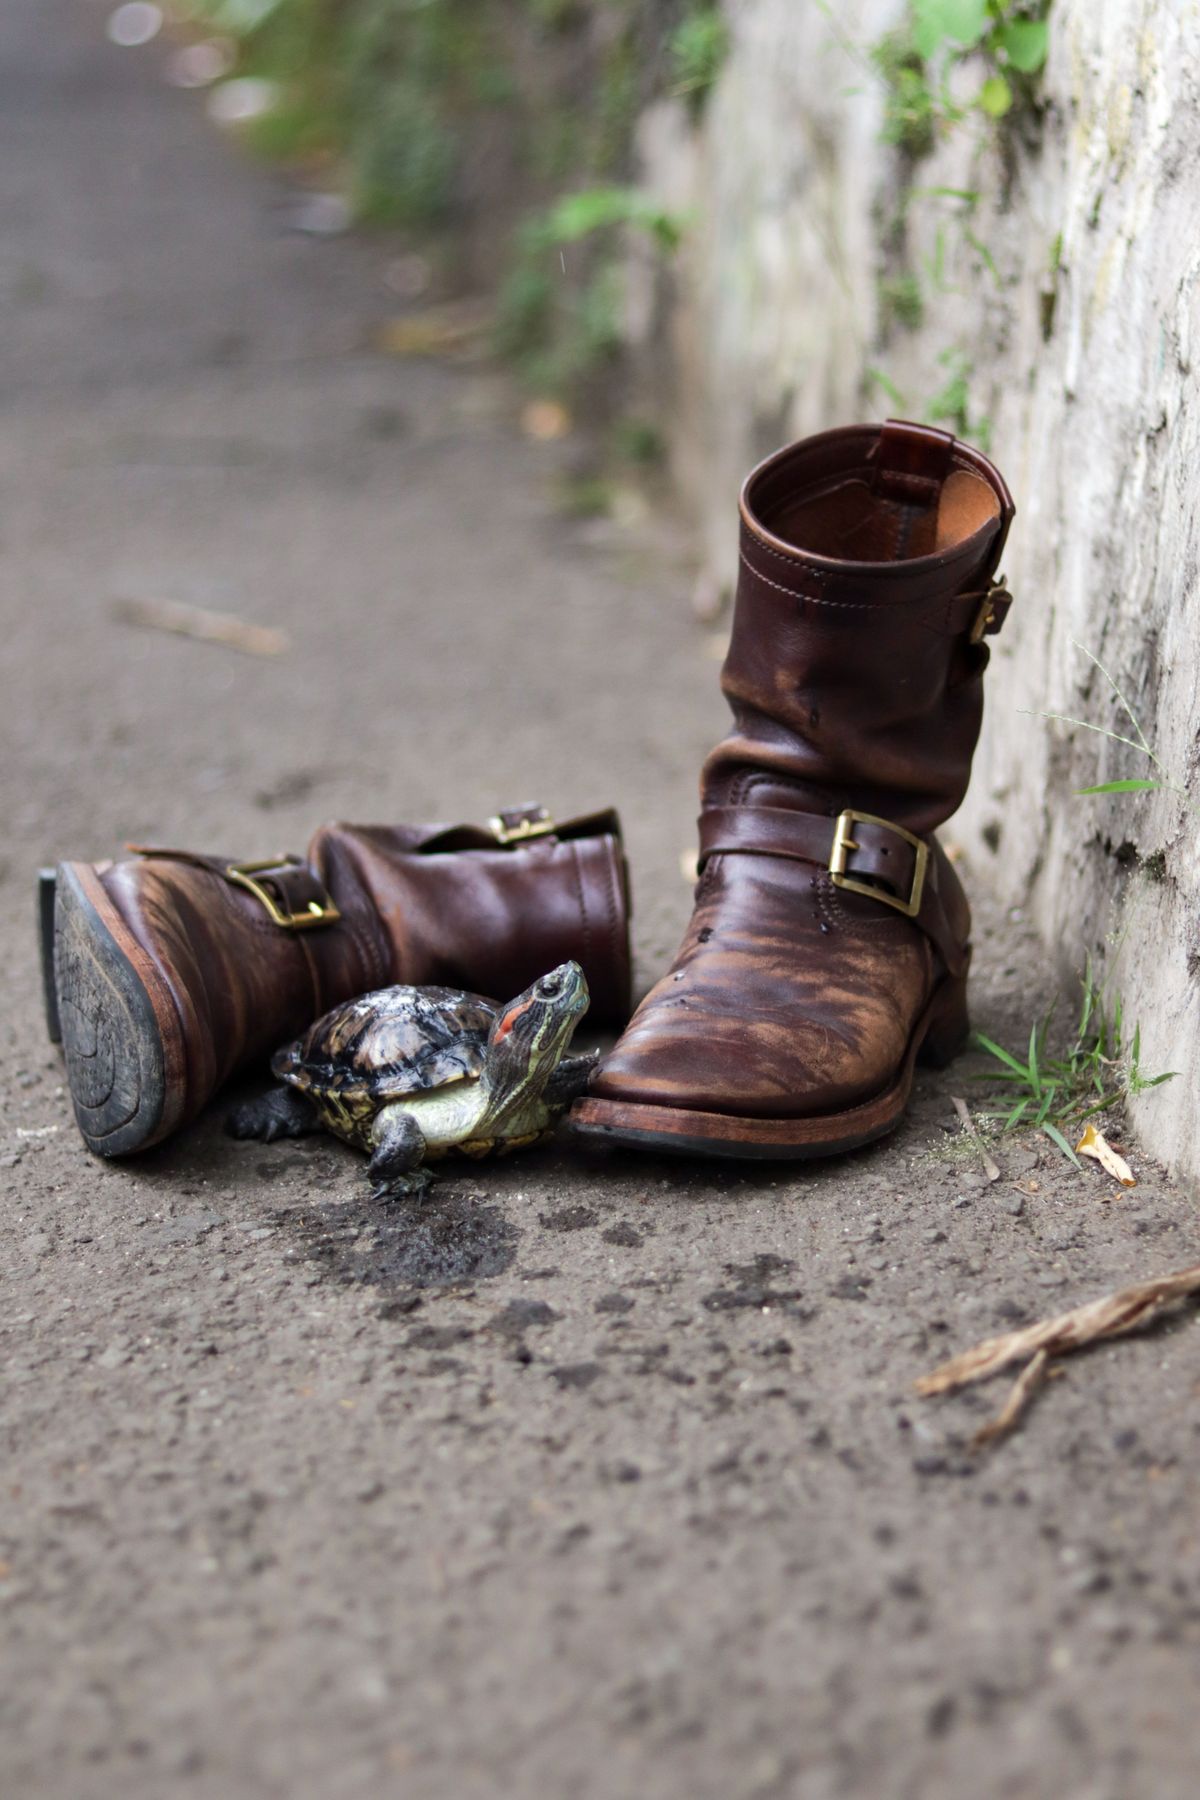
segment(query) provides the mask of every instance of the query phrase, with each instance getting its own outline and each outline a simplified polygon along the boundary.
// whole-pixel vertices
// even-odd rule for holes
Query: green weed
[[[941,352],[937,360],[947,376],[944,385],[927,403],[925,414],[926,422],[948,424],[958,437],[975,440],[986,453],[990,447],[992,423],[987,415],[972,414],[970,385],[974,366],[969,356],[958,348]]]
[[[1031,714],[1091,732],[1134,750],[1145,757],[1155,772],[1153,776],[1122,778],[1091,785],[1075,791],[1081,797],[1161,791],[1169,791],[1182,798],[1189,810],[1195,812],[1185,785],[1168,771],[1147,739],[1133,708],[1114,678],[1099,658],[1084,646],[1072,639],[1073,647],[1081,651],[1106,680],[1119,705],[1129,722],[1134,735],[1130,737],[1075,717],[1051,711],[1041,711]]]
[[[872,60],[885,85],[884,136],[916,159],[929,153],[937,139],[975,113],[993,121],[1003,119],[1019,107],[1030,110],[1036,101],[1036,78],[1045,64],[1049,46],[1049,0],[910,0],[906,21],[874,46]],[[967,62],[979,68],[980,84],[966,99],[959,98],[958,69]]]
[[[621,345],[621,310],[620,231],[631,230],[644,234],[661,254],[672,253],[682,239],[685,222],[631,187],[605,186],[564,195],[524,223],[512,267],[501,288],[497,309],[496,341],[498,350],[515,362],[530,385],[547,392],[570,393],[615,358]],[[568,267],[567,250],[575,252]]]
[[[1081,1006],[1072,1041],[1062,1053],[1052,1054],[1049,1044],[1054,1008],[1032,1027],[1025,1053],[1009,1051],[982,1033],[974,1033],[974,1042],[1000,1065],[978,1079],[1005,1084],[1005,1105],[983,1115],[1005,1134],[1022,1127],[1041,1129],[1076,1166],[1079,1161],[1064,1131],[1079,1129],[1089,1118],[1125,1104],[1129,1100],[1175,1077],[1175,1070],[1148,1077],[1142,1072],[1140,1026],[1135,1028],[1127,1044],[1121,999],[1108,1003],[1103,983],[1096,981],[1090,960],[1081,981]]]
[[[919,278],[909,270],[892,277],[884,277],[879,283],[879,302],[881,321],[885,328],[893,322],[907,329],[917,329],[925,317],[925,298]]]
[[[892,268],[879,284],[880,328],[920,329],[938,297],[952,291],[952,271],[964,265],[1001,288],[1005,278],[975,220],[979,196],[972,188],[922,187],[913,182],[914,167],[954,132],[967,126],[1032,119],[1037,113],[1039,77],[1048,53],[1050,0],[909,0],[896,27],[871,46],[858,45],[846,34],[829,0],[817,0],[838,43],[854,62],[872,73],[882,86],[883,110],[881,136],[900,151],[902,192],[891,235]],[[956,344],[939,355],[944,377],[920,411],[927,420],[944,424],[988,450],[992,422],[971,412],[971,358],[965,346]],[[913,255],[910,229],[919,208],[931,249],[918,260]],[[901,396],[881,369],[867,370],[867,387],[881,389],[894,404]]]
[[[727,24],[718,6],[705,4],[698,6],[683,18],[668,38],[668,52],[672,67],[671,92],[686,99],[694,115],[698,114],[708,93],[715,84],[728,52],[729,36]]]
[[[536,249],[555,249],[577,243],[597,232],[616,226],[627,226],[646,233],[661,250],[673,252],[681,242],[684,226],[679,216],[656,204],[634,187],[606,186],[583,190],[563,196],[530,222],[527,229],[531,246]]]

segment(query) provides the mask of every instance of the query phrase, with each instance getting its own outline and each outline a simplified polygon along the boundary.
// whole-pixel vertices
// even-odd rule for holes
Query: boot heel
[[[965,974],[956,978],[946,977],[932,1006],[925,1036],[918,1053],[918,1062],[938,1070],[947,1067],[965,1046],[970,1030],[967,1002],[967,979]]]
[[[129,954],[114,934],[118,921],[106,908],[103,888],[88,864],[59,864],[54,885],[53,972],[57,1014],[70,1093],[78,1126],[89,1149],[104,1158],[128,1154],[154,1142],[172,1122],[170,1104],[178,1112],[184,1087],[183,1049],[177,1026],[164,1037],[148,983],[158,986],[147,959],[129,941]],[[159,995],[164,1020],[174,1021],[170,997]]]

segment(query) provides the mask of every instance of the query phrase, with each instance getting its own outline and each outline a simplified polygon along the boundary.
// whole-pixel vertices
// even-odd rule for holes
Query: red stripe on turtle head
[[[491,1035],[492,1043],[502,1042],[509,1034],[518,1020],[522,1017],[529,1007],[530,1001],[524,1001],[508,1008],[493,1028]]]

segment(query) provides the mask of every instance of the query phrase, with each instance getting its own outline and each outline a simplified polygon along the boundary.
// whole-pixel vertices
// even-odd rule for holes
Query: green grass
[[[998,1066],[977,1079],[1000,1083],[1004,1102],[982,1116],[1004,1133],[1023,1128],[1040,1129],[1078,1167],[1078,1158],[1065,1132],[1077,1132],[1090,1117],[1121,1107],[1129,1100],[1175,1077],[1175,1070],[1148,1077],[1142,1070],[1140,1027],[1136,1027],[1127,1043],[1121,998],[1109,1002],[1089,963],[1082,981],[1082,1001],[1072,1041],[1060,1054],[1050,1051],[1050,1037],[1054,1008],[1031,1027],[1027,1047],[1022,1053],[1008,1050],[982,1033],[974,1034],[974,1043],[992,1057]]]
[[[715,84],[729,49],[729,30],[718,6],[701,5],[685,16],[670,35],[667,46],[673,72],[672,93],[685,98],[694,115],[698,114],[708,93]]]
[[[1139,720],[1126,696],[1104,664],[1086,647],[1072,639],[1073,646],[1082,652],[1105,679],[1130,725],[1133,735],[1125,735],[1072,716],[1050,711],[1040,711],[1032,715],[1045,718],[1090,732],[1132,749],[1145,757],[1154,773],[1148,776],[1116,779],[1087,786],[1076,791],[1080,797],[1160,791],[1170,792],[1182,798],[1189,811],[1195,812],[1185,786],[1167,770],[1146,737]]]

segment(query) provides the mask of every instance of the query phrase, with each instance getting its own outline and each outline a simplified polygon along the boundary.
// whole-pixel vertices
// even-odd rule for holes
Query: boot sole
[[[806,1160],[852,1151],[885,1136],[898,1125],[906,1108],[918,1060],[938,1068],[947,1066],[964,1046],[969,1032],[965,978],[942,981],[919,1020],[896,1079],[884,1092],[838,1113],[790,1119],[768,1119],[585,1097],[571,1110],[570,1123],[579,1136],[595,1143],[669,1154],[744,1160]]]
[[[42,953],[48,1027],[60,1035],[76,1122],[88,1148],[105,1159],[127,1155],[149,1146],[171,1132],[182,1111],[187,1070],[182,1031],[172,996],[147,954],[133,937],[91,865],[60,863],[54,875],[52,931],[46,901],[47,876],[41,878]]]

